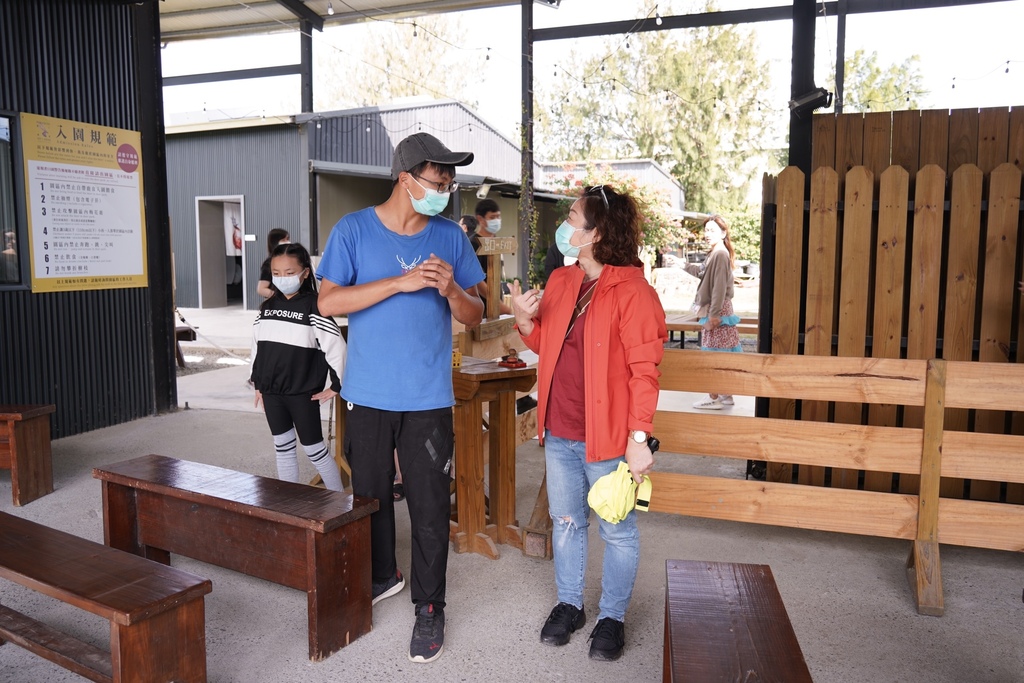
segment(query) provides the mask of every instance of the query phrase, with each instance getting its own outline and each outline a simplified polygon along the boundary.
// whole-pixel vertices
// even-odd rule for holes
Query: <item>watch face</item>
[[[644,443],[646,440],[646,435],[644,432],[636,431],[633,434],[633,440],[637,443]]]

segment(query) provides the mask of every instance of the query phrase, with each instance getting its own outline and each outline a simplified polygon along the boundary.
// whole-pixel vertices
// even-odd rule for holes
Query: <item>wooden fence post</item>
[[[929,360],[927,366],[924,406],[917,535],[907,561],[908,579],[915,594],[919,613],[934,616],[942,616],[944,609],[938,537],[938,513],[941,466],[941,454],[945,405],[946,360]]]

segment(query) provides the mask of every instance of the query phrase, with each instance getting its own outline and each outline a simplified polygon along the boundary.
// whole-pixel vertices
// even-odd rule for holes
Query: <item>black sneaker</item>
[[[540,639],[543,644],[555,646],[562,646],[569,642],[571,633],[582,627],[586,620],[584,609],[580,609],[568,603],[559,602],[552,610],[542,629]]]
[[[439,608],[431,603],[416,606],[416,618],[409,650],[409,659],[414,662],[423,663],[431,662],[440,656],[443,650],[444,642],[445,620],[443,608]]]
[[[372,604],[375,604],[381,600],[397,594],[404,588],[405,580],[400,571],[396,570],[395,575],[386,581],[380,582],[373,581],[372,586]]]
[[[590,659],[605,661],[613,661],[620,658],[625,643],[623,622],[607,617],[599,620],[590,636],[591,643],[589,654]]]

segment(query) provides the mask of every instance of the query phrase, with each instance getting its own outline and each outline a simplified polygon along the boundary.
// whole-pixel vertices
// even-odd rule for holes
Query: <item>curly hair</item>
[[[636,201],[631,195],[618,192],[609,184],[586,187],[580,197],[580,205],[586,224],[584,229],[588,231],[596,229],[601,239],[593,244],[593,255],[595,260],[604,265],[623,266],[632,265],[637,261],[642,240],[641,221],[641,214]]]

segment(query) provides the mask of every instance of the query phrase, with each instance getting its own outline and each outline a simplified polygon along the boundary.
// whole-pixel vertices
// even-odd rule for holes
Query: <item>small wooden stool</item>
[[[55,405],[0,405],[0,469],[9,469],[11,473],[13,504],[18,507],[53,492],[52,463],[49,415],[55,411]]]

